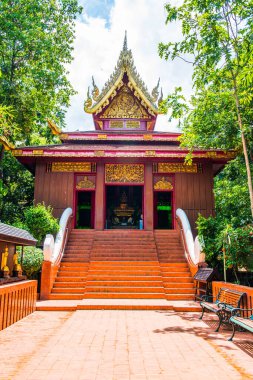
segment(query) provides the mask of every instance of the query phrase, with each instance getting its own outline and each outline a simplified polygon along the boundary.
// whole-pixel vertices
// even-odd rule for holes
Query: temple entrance
[[[154,194],[154,225],[155,229],[172,229],[173,227],[172,203],[172,192],[159,191],[155,191]]]
[[[76,227],[74,228],[83,229],[90,229],[94,228],[94,208],[95,192],[93,191],[78,191],[76,194]]]
[[[106,186],[106,218],[105,229],[143,229],[143,186],[114,186]]]

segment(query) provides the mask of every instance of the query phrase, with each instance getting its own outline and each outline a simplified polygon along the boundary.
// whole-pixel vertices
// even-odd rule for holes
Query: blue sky
[[[96,18],[101,18],[106,20],[106,26],[109,27],[109,18],[110,12],[115,2],[114,0],[80,0],[80,4],[84,7],[84,11],[88,16]]]

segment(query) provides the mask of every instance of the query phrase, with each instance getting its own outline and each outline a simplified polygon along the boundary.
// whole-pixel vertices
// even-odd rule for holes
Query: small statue
[[[8,256],[9,254],[7,245],[6,247],[3,253],[2,252],[1,266],[1,270],[3,274],[4,277],[9,277],[9,273],[10,273],[9,269],[7,265]]]
[[[14,276],[17,276],[18,277],[22,275],[22,270],[21,266],[18,262],[18,254],[16,250],[13,256],[13,272]]]

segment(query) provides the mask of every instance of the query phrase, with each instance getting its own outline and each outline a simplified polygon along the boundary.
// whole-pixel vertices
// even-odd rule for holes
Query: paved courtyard
[[[4,330],[0,334],[1,359],[0,374],[0,380],[18,379],[26,380],[59,379],[91,380],[147,380],[192,379],[198,380],[219,379],[253,379],[253,359],[234,344],[226,341],[226,335],[214,333],[206,324],[198,319],[199,313],[177,313],[169,311],[81,310],[73,312],[44,312],[38,311]]]

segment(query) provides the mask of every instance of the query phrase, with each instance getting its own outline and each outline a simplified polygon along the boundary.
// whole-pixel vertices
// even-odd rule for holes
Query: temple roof
[[[37,241],[30,233],[25,230],[18,228],[2,223],[0,223],[0,241],[10,242],[18,245],[22,245],[35,246],[37,242]]]
[[[87,98],[84,105],[84,110],[89,113],[98,115],[113,99],[117,95],[117,91],[124,86],[127,86],[140,101],[141,105],[146,108],[149,113],[154,116],[157,116],[160,112],[158,108],[158,104],[162,99],[158,100],[159,92],[159,79],[156,86],[150,95],[145,84],[138,73],[135,66],[131,50],[128,49],[127,44],[127,38],[125,34],[123,48],[120,53],[118,61],[113,73],[105,84],[100,94],[99,90],[95,83],[94,78],[92,78],[93,85],[92,94],[92,98],[88,88]],[[127,75],[128,80],[127,85],[124,81],[124,75]]]

